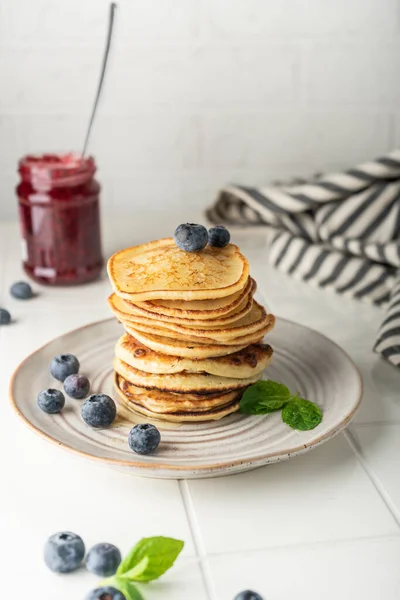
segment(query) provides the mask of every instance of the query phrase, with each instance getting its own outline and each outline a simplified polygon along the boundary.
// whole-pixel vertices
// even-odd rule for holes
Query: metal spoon
[[[111,44],[116,10],[117,8],[117,4],[113,2],[110,5],[107,37],[105,51],[104,53],[101,71],[100,78],[91,115],[86,135],[82,153],[82,158],[84,157],[87,149],[91,132],[97,109],[103,86]]]

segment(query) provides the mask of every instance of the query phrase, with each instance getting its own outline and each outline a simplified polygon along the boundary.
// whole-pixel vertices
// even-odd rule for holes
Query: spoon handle
[[[116,10],[117,6],[116,2],[112,2],[110,6],[107,37],[99,82],[91,115],[86,135],[82,153],[82,157],[84,157],[87,149],[93,124],[102,90],[106,71],[111,44]]]

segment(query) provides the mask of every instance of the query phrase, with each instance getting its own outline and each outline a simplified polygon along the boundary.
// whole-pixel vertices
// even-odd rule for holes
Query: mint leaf
[[[288,425],[294,429],[301,431],[314,429],[318,425],[319,425],[322,419],[322,412],[317,405],[307,400],[300,398],[293,398],[287,403],[282,412],[282,420]]]
[[[102,584],[106,583],[107,586],[111,586],[117,589],[125,596],[126,600],[144,600],[141,594],[134,584],[126,579],[123,579],[117,576],[109,577],[105,582],[102,582]]]
[[[142,560],[138,563],[131,569],[120,575],[121,578],[124,578],[132,580],[139,580],[136,578],[143,574],[146,569],[147,568],[149,563],[149,559],[148,556],[144,556]]]
[[[269,380],[267,381],[259,381],[248,387],[244,393],[240,402],[240,411],[245,414],[260,415],[270,413],[280,409],[290,400],[291,396],[289,389],[284,385],[280,383]]]
[[[159,537],[144,538],[137,543],[131,550],[119,566],[116,574],[118,578],[128,576],[129,572],[134,571],[133,575],[128,578],[135,581],[147,582],[158,578],[168,570],[174,563],[184,546],[184,542],[176,539],[159,536]],[[140,564],[141,565],[137,573],[134,568]],[[146,557],[148,561],[146,565],[144,561]]]

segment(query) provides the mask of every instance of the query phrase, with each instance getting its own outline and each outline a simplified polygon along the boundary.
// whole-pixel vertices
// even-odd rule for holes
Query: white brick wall
[[[98,160],[105,212],[134,214],[138,210],[150,210],[161,205],[182,210],[182,221],[212,200],[219,186],[231,181],[254,184],[351,165],[389,150],[400,138],[400,0],[153,0],[119,0],[116,36],[109,75],[90,149]],[[0,218],[16,216],[14,189],[17,158],[28,152],[80,150],[98,76],[109,0],[0,0]]]

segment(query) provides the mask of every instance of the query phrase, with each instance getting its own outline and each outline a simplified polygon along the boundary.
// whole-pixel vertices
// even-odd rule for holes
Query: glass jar
[[[96,167],[93,157],[86,158],[73,154],[59,155],[45,154],[40,156],[25,156],[19,163],[20,182],[16,189],[18,197],[22,238],[23,266],[28,275],[40,283],[59,285],[72,285],[89,282],[97,278],[102,270],[103,262],[101,244],[99,200],[100,185],[94,178]]]

